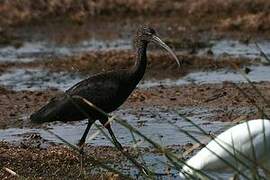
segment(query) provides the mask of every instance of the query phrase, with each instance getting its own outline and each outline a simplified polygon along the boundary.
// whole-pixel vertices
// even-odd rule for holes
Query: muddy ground
[[[135,177],[140,175],[135,173],[132,175],[123,173],[132,169],[132,165],[128,163],[129,159],[124,156],[115,148],[108,146],[99,147],[87,146],[84,149],[84,153],[83,157],[77,152],[62,145],[56,145],[45,148],[41,148],[25,146],[18,147],[1,141],[0,155],[1,153],[1,160],[0,165],[3,167],[7,167],[12,170],[16,170],[17,175],[21,178],[38,179],[62,179],[63,177],[66,179],[95,179],[93,178],[102,179],[131,179]],[[151,153],[152,150],[148,148],[140,149],[129,148],[125,148],[132,158],[137,158],[142,154]],[[13,176],[8,172],[2,168],[0,175],[2,179],[15,179],[19,177]],[[191,144],[184,146],[175,146],[167,149],[169,149],[174,152],[182,152],[189,148]],[[114,171],[110,172],[107,171],[108,166],[118,171],[124,174],[120,174]],[[170,166],[164,173],[170,176]],[[159,174],[160,179],[165,175]],[[177,151],[173,150],[176,148],[178,149]],[[153,151],[152,153],[158,153]]]
[[[254,107],[254,104],[260,104],[260,108],[268,108],[267,104],[253,88],[248,84],[237,84],[249,97],[245,96],[233,83],[227,82],[229,83],[217,84],[195,85],[187,85],[179,87],[154,87],[150,89],[137,89],[128,99],[122,107],[123,109],[128,108],[132,108],[139,111],[144,108],[153,106],[174,108],[189,107],[199,107],[220,108],[225,110],[223,112],[219,112],[213,120],[220,121],[231,121],[236,118],[233,112],[225,112],[228,107],[235,109],[242,107]],[[39,109],[43,105],[45,105],[53,96],[64,92],[54,91],[42,91],[38,92],[26,91],[19,91],[19,92],[8,90],[1,88],[1,113],[0,126],[1,128],[14,127],[27,127],[27,123],[31,127],[29,120],[24,118],[27,117],[33,112]],[[256,86],[266,99],[270,99],[270,83],[267,82],[263,83],[256,83]],[[261,117],[260,113],[256,114],[252,114],[249,118],[254,117]]]

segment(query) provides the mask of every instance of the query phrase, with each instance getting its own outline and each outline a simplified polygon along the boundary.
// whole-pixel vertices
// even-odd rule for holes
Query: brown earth
[[[24,178],[31,179],[61,179],[64,177],[68,179],[106,179],[110,180],[135,178],[123,173],[124,170],[137,169],[131,164],[127,163],[129,161],[120,151],[113,147],[101,146],[97,147],[91,146],[84,146],[84,153],[83,157],[76,151],[66,146],[60,145],[49,146],[45,148],[35,147],[30,144],[37,140],[33,139],[29,141],[30,146],[21,145],[19,146],[15,146],[5,142],[0,142],[0,179],[20,179]],[[138,160],[139,155],[149,152],[154,153],[159,153],[157,150],[153,151],[148,148],[135,149],[125,147],[127,153],[132,157]],[[175,152],[182,152],[187,150],[192,145],[188,144],[184,146],[178,146],[168,147],[168,150]],[[17,175],[15,176],[8,172],[5,168],[14,171]],[[108,169],[108,167],[112,168],[113,170]],[[113,171],[118,170],[120,173]]]
[[[101,167],[105,164],[111,165],[116,164],[120,162],[126,161],[126,159],[117,149],[110,147],[89,147],[85,148],[85,154],[82,162],[81,157],[79,153],[67,147],[63,146],[51,146],[47,148],[29,147],[20,147],[8,144],[4,142],[0,142],[0,168],[1,166],[0,175],[1,179],[18,179],[3,169],[5,167],[10,169],[16,172],[20,176],[25,178],[36,179],[60,179],[64,177],[70,179],[95,179],[93,178],[102,179],[126,179],[116,174],[116,173],[103,171]],[[84,164],[81,167],[81,162]],[[135,155],[133,152],[133,156]]]
[[[267,112],[268,104],[262,99],[250,85],[246,84],[237,85],[249,96],[249,98],[242,94],[235,86],[230,83],[224,83],[222,84],[190,85],[186,85],[178,87],[165,87],[161,86],[148,89],[136,89],[134,93],[129,98],[122,108],[126,108],[131,107],[139,110],[139,109],[150,106],[174,108],[187,107],[200,107],[219,108],[225,110],[218,113],[215,120],[224,121],[232,121],[236,116],[229,116],[228,108],[236,109],[242,107],[254,107],[254,104],[257,104]],[[16,92],[2,88],[0,96],[0,113],[0,127],[2,128],[13,127],[32,126],[29,122],[28,118],[30,114],[39,108],[55,95],[61,92],[55,91],[41,91],[39,92],[23,91]],[[256,83],[256,86],[266,99],[270,99],[270,83],[264,82],[266,83]],[[261,117],[260,113],[252,114],[252,117]],[[247,113],[242,115],[251,115]]]

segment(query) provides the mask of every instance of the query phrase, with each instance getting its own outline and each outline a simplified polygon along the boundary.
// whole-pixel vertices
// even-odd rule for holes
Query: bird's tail
[[[60,96],[58,97],[53,99],[46,105],[41,108],[41,109],[34,113],[30,116],[30,120],[35,123],[51,122],[56,121],[61,121],[65,122],[70,121],[74,121],[81,120],[87,117],[87,116],[79,111],[78,112],[78,107],[74,105],[74,103],[78,104],[82,109],[83,107],[80,103],[80,101],[75,101],[77,100],[70,101],[70,99],[65,97],[66,96]]]
[[[67,102],[66,99],[62,98],[57,98],[57,101],[56,99],[52,99],[50,102],[34,113],[30,116],[30,120],[35,123],[39,123],[56,121],[60,121],[65,115],[65,110]]]
[[[55,113],[53,112],[54,108],[49,108],[50,103],[44,106],[40,109],[32,114],[30,117],[31,122],[37,123],[41,123],[48,122],[56,121],[56,116],[54,115]]]

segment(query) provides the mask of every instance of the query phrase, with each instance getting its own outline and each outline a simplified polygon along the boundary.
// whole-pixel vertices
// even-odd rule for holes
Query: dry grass
[[[101,0],[97,1],[83,0],[78,1],[68,0],[53,0],[49,1],[41,0],[15,0],[13,1],[5,0],[1,1],[0,12],[2,18],[0,19],[2,23],[9,24],[16,24],[25,22],[50,16],[66,16],[70,18],[75,21],[80,21],[84,18],[88,16],[105,15],[128,14],[135,14],[162,13],[167,12],[173,9],[176,10],[174,5],[177,1],[169,3],[165,3],[161,0],[150,1],[144,0]]]
[[[199,0],[173,0],[169,1],[161,0],[155,0],[151,1],[147,0],[101,0],[97,1],[83,0],[78,1],[68,0],[52,0],[48,1],[44,0],[4,0],[0,2],[0,24],[9,25],[16,25],[36,21],[41,21],[47,18],[56,17],[65,17],[65,18],[82,24],[89,16],[104,16],[108,15],[119,16],[123,15],[134,16],[142,15],[151,16],[155,15],[159,16],[168,16],[168,15],[188,18],[190,22],[196,24],[197,21],[205,21],[206,23],[210,21],[210,26],[224,30],[239,30],[264,31],[269,30],[270,18],[269,19],[270,2],[266,0],[245,0],[241,1],[231,0]]]
[[[89,160],[88,156],[85,156],[85,161],[83,169],[81,169],[80,160],[80,156],[75,152],[68,148],[64,146],[59,146],[49,147],[45,149],[40,148],[36,147],[31,147],[27,148],[14,146],[4,142],[0,142],[0,179],[17,179],[2,168],[5,167],[12,170],[18,174],[20,178],[27,177],[27,179],[62,179],[63,177],[66,179],[104,179],[108,180],[117,179],[124,179],[120,177],[120,176],[108,171],[101,170],[101,168],[95,168],[99,166],[92,163],[91,158]],[[115,148],[107,147],[91,147],[86,149],[90,150],[89,151],[89,156],[101,157],[100,161],[106,163],[110,164],[117,163],[125,159]]]

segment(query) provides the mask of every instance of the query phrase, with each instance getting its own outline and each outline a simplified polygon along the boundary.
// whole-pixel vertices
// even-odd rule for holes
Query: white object
[[[219,135],[213,140],[205,147],[201,150],[194,156],[188,160],[181,170],[180,175],[182,178],[199,177],[203,176],[195,170],[201,171],[208,175],[213,172],[217,172],[236,171],[236,169],[243,173],[245,169],[254,170],[254,166],[255,162],[262,168],[266,176],[270,178],[270,120],[262,119],[256,119],[245,122],[232,127]]]

